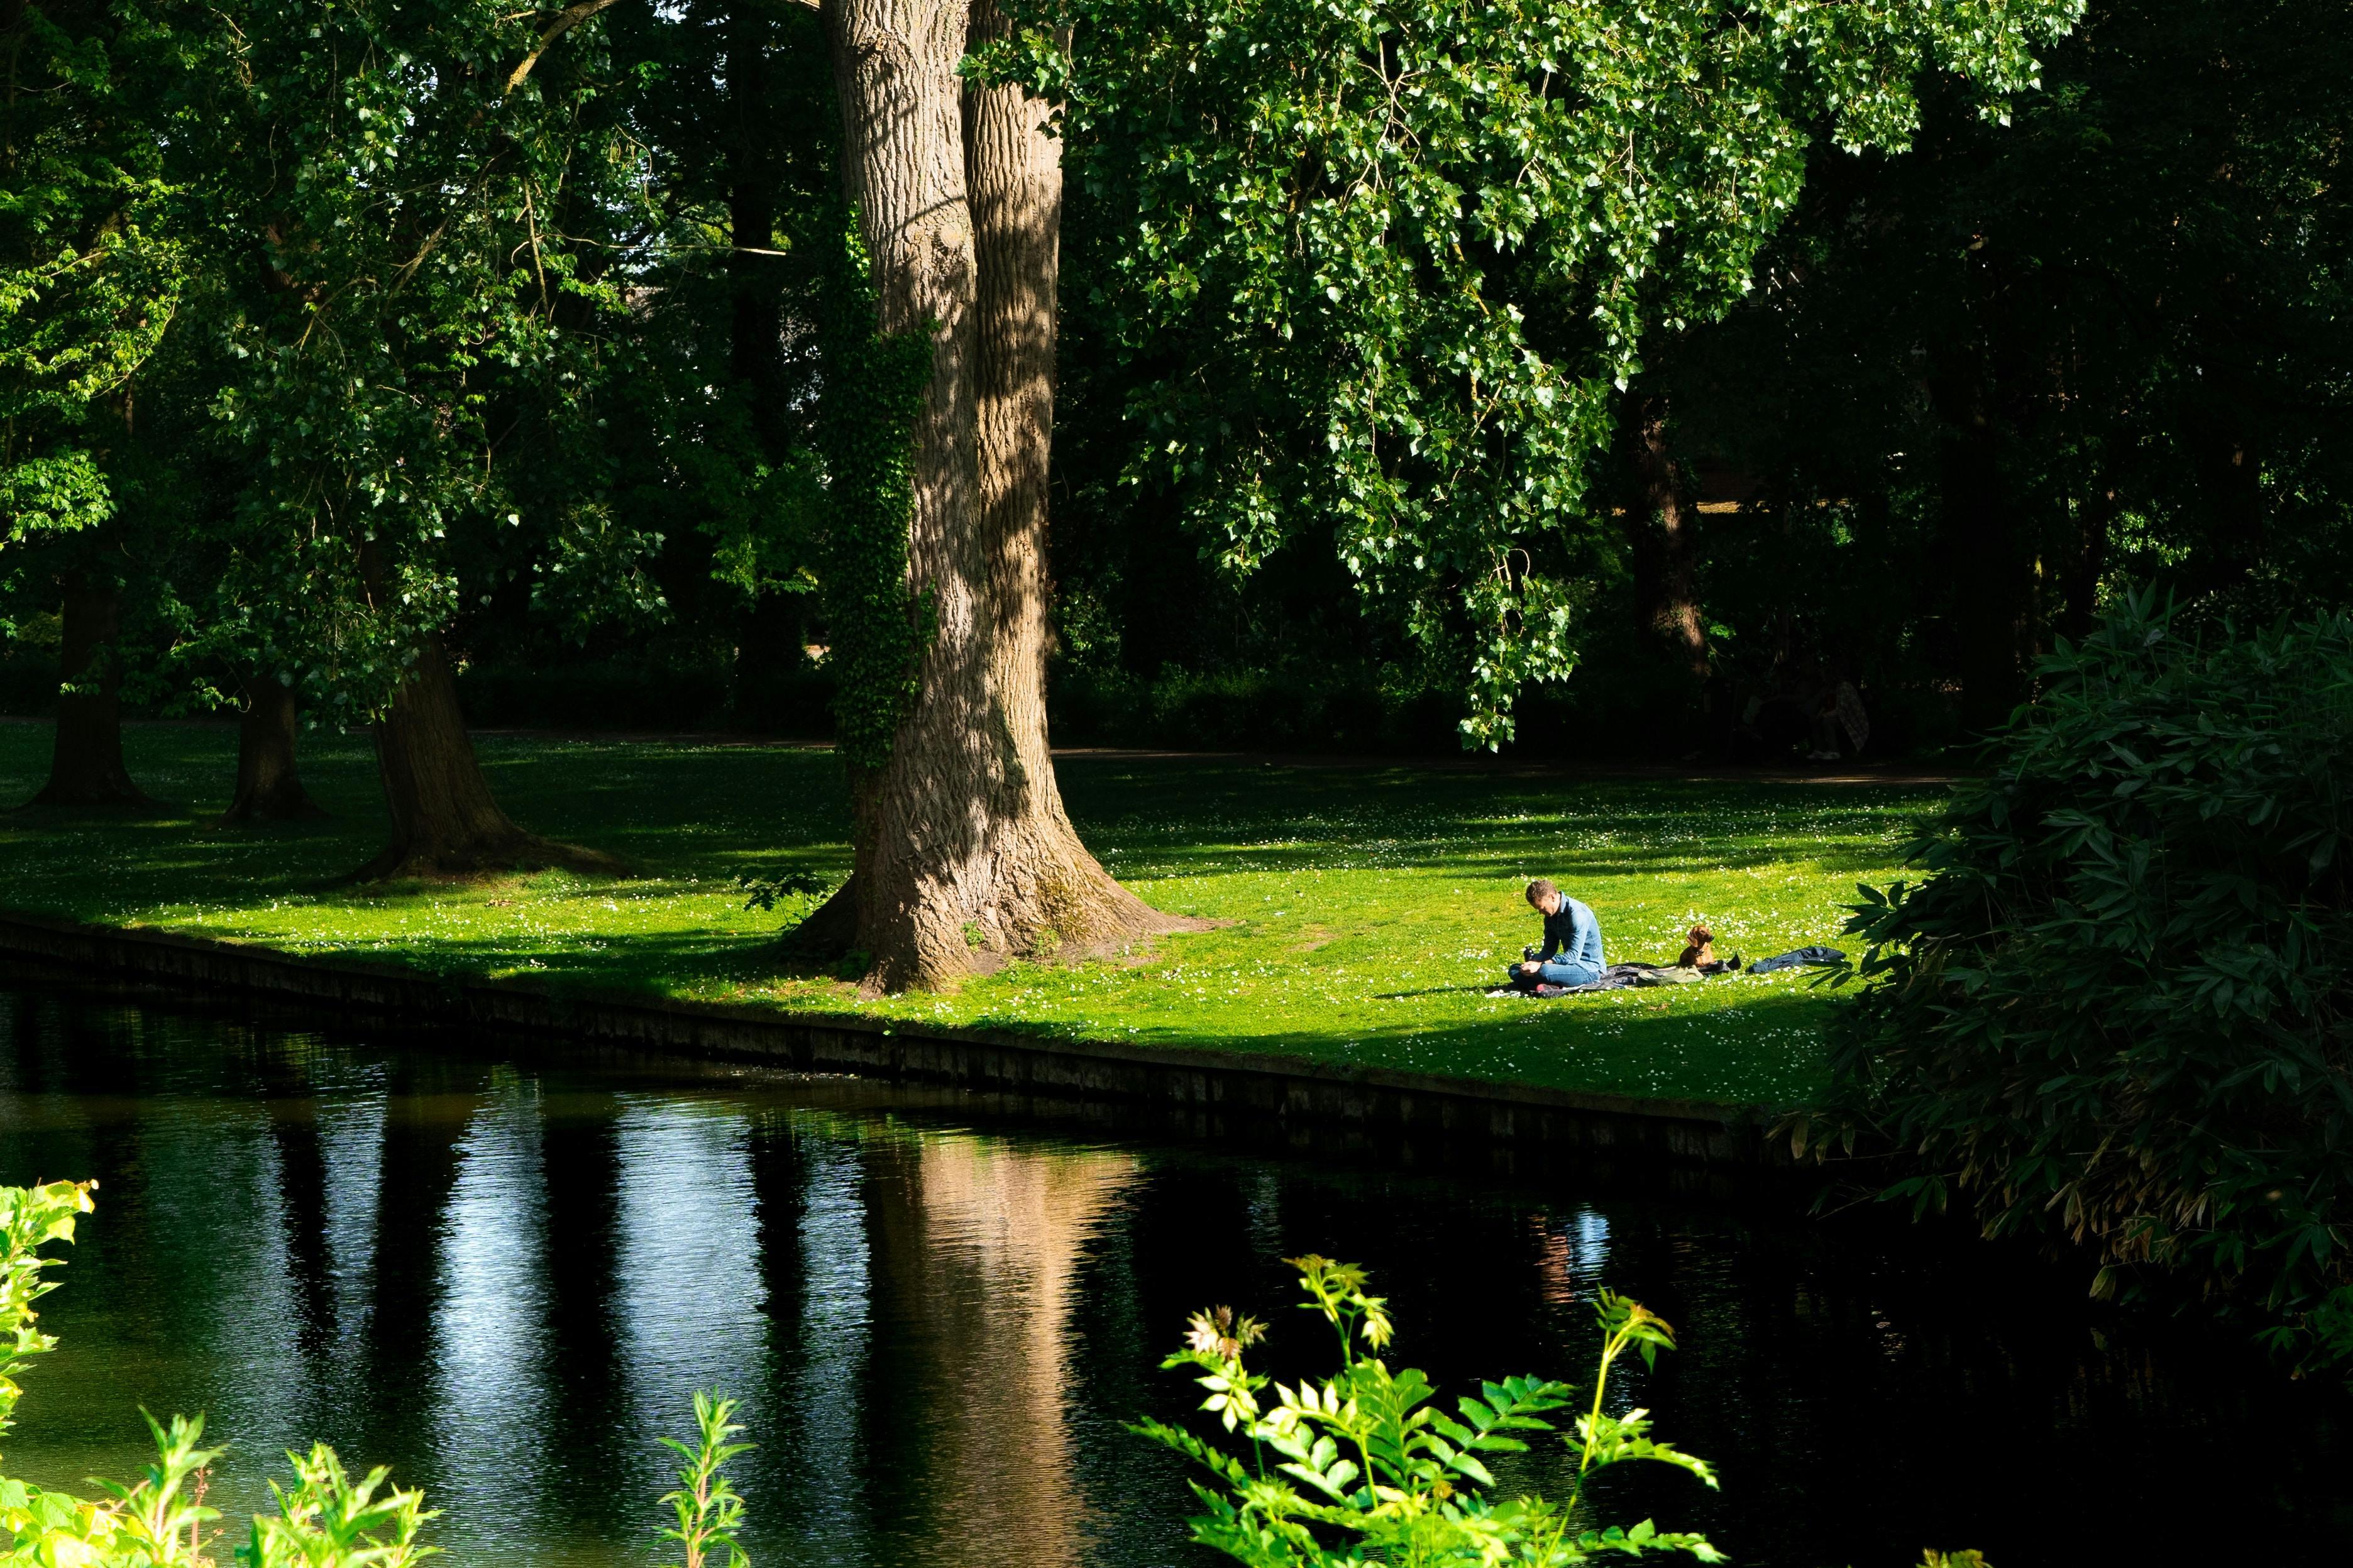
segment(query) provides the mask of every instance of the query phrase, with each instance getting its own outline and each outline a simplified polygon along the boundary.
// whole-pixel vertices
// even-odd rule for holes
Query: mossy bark
[[[798,933],[803,947],[852,946],[872,955],[871,984],[885,989],[947,987],[1006,957],[1092,952],[1198,923],[1157,912],[1111,878],[1081,842],[1065,812],[1049,753],[1043,687],[1049,588],[1045,553],[1061,175],[1058,142],[1045,133],[1047,105],[1013,88],[966,87],[956,69],[966,50],[1005,25],[989,0],[838,0],[827,12],[845,132],[844,175],[875,270],[882,332],[932,334],[933,370],[915,424],[914,513],[910,530],[909,576],[932,621],[913,701],[884,764],[854,776],[854,877]]]

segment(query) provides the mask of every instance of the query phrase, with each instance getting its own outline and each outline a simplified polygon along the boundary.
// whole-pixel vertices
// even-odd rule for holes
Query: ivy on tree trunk
[[[845,751],[853,771],[854,878],[804,929],[872,955],[871,983],[883,988],[946,987],[1008,957],[1096,952],[1197,923],[1162,915],[1115,882],[1080,841],[1062,805],[1049,752],[1043,696],[1048,588],[1044,554],[1060,195],[1059,144],[1044,132],[1047,105],[1015,86],[966,85],[957,71],[967,48],[1004,28],[994,5],[943,0],[840,0],[826,13],[844,131],[843,177],[871,268],[876,329],[886,341],[928,342],[927,373],[912,410],[912,465],[907,470],[904,587],[894,611],[914,635],[912,691],[887,658],[862,679],[844,667]],[[885,745],[860,727],[896,711]]]

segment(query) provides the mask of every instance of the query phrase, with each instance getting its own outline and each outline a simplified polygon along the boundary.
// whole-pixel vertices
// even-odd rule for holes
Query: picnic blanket
[[[1739,959],[1700,966],[1626,963],[1609,965],[1597,980],[1582,985],[1567,987],[1546,984],[1509,986],[1488,992],[1488,996],[1529,995],[1543,998],[1632,988],[1689,984],[1722,974],[1741,973]],[[1768,973],[1800,965],[1839,962],[1845,956],[1838,950],[1814,944],[1746,965],[1748,974]]]
[[[1839,950],[1819,945],[1810,945],[1786,953],[1757,961],[1748,966],[1748,973],[1767,973],[1801,965],[1821,964],[1841,962],[1845,955]]]

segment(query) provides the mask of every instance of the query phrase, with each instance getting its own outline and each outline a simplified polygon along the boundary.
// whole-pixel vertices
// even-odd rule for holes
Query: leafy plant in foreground
[[[728,1568],[749,1568],[750,1560],[734,1538],[744,1514],[744,1502],[723,1473],[724,1463],[753,1446],[727,1441],[744,1429],[731,1420],[736,1402],[698,1390],[692,1397],[699,1438],[694,1446],[669,1436],[659,1439],[684,1461],[678,1472],[679,1488],[660,1500],[674,1511],[675,1524],[659,1531],[663,1539],[678,1543],[681,1568],[702,1568],[712,1555],[723,1550]]]
[[[2200,640],[2144,595],[2126,604],[2079,647],[2063,645],[2042,665],[2042,696],[1997,741],[1990,776],[1964,787],[1913,857],[1926,877],[1880,891],[1866,888],[1847,930],[1868,937],[1862,996],[1834,1033],[1835,1106],[1805,1136],[1882,1140],[1913,1152],[1921,1169],[1889,1191],[1926,1207],[1968,1201],[1989,1235],[2040,1233],[2089,1248],[2100,1264],[2095,1293],[2121,1293],[2154,1268],[2192,1279],[2221,1300],[2262,1304],[2274,1345],[2343,1361],[2353,1352],[2353,802],[2344,760],[2353,753],[2353,616]]]
[[[1194,1540],[1258,1568],[1383,1561],[1429,1564],[1572,1564],[1603,1553],[1684,1552],[1703,1562],[1725,1561],[1703,1535],[1659,1531],[1650,1520],[1630,1527],[1588,1528],[1579,1514],[1586,1480],[1597,1471],[1625,1460],[1648,1459],[1685,1468],[1713,1489],[1718,1483],[1707,1463],[1651,1437],[1646,1410],[1613,1416],[1603,1407],[1611,1365],[1630,1348],[1649,1365],[1673,1342],[1670,1325],[1635,1302],[1605,1291],[1596,1300],[1603,1343],[1589,1407],[1576,1416],[1569,1444],[1578,1459],[1570,1496],[1557,1503],[1535,1495],[1495,1503],[1485,1493],[1497,1484],[1482,1457],[1526,1450],[1525,1434],[1553,1433],[1575,1397],[1570,1384],[1522,1376],[1483,1384],[1446,1415],[1421,1370],[1391,1370],[1377,1354],[1394,1332],[1384,1299],[1367,1295],[1362,1268],[1313,1255],[1293,1259],[1310,1310],[1334,1326],[1342,1357],[1339,1372],[1322,1382],[1275,1387],[1271,1408],[1260,1398],[1271,1380],[1246,1369],[1242,1353],[1264,1336],[1265,1324],[1223,1307],[1194,1316],[1186,1344],[1162,1365],[1193,1368],[1223,1429],[1250,1439],[1247,1458],[1183,1429],[1149,1420],[1132,1428],[1195,1459],[1219,1484],[1191,1483],[1208,1512],[1191,1521]]]

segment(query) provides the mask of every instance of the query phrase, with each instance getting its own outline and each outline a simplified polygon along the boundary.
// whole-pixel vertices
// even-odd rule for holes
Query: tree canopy
[[[1098,234],[1107,342],[1151,363],[1123,410],[1137,428],[1128,477],[1164,479],[1228,568],[1250,571],[1296,535],[1324,532],[1366,593],[1398,596],[1415,637],[1452,652],[1468,677],[1467,740],[1492,746],[1511,735],[1511,706],[1525,682],[1565,677],[1577,658],[1579,584],[1562,565],[1563,538],[1594,527],[1590,459],[1609,443],[1650,333],[1718,318],[1750,289],[1755,259],[1794,207],[1817,135],[1848,149],[1904,149],[1919,123],[1916,77],[1930,69],[1960,76],[1990,118],[2037,80],[2034,53],[2079,15],[2079,0],[1840,5],[1461,4],[1454,0],[1190,5],[1087,0],[1040,12],[1027,65],[1039,89],[1067,100],[1065,130],[1090,200],[1123,216]]]

